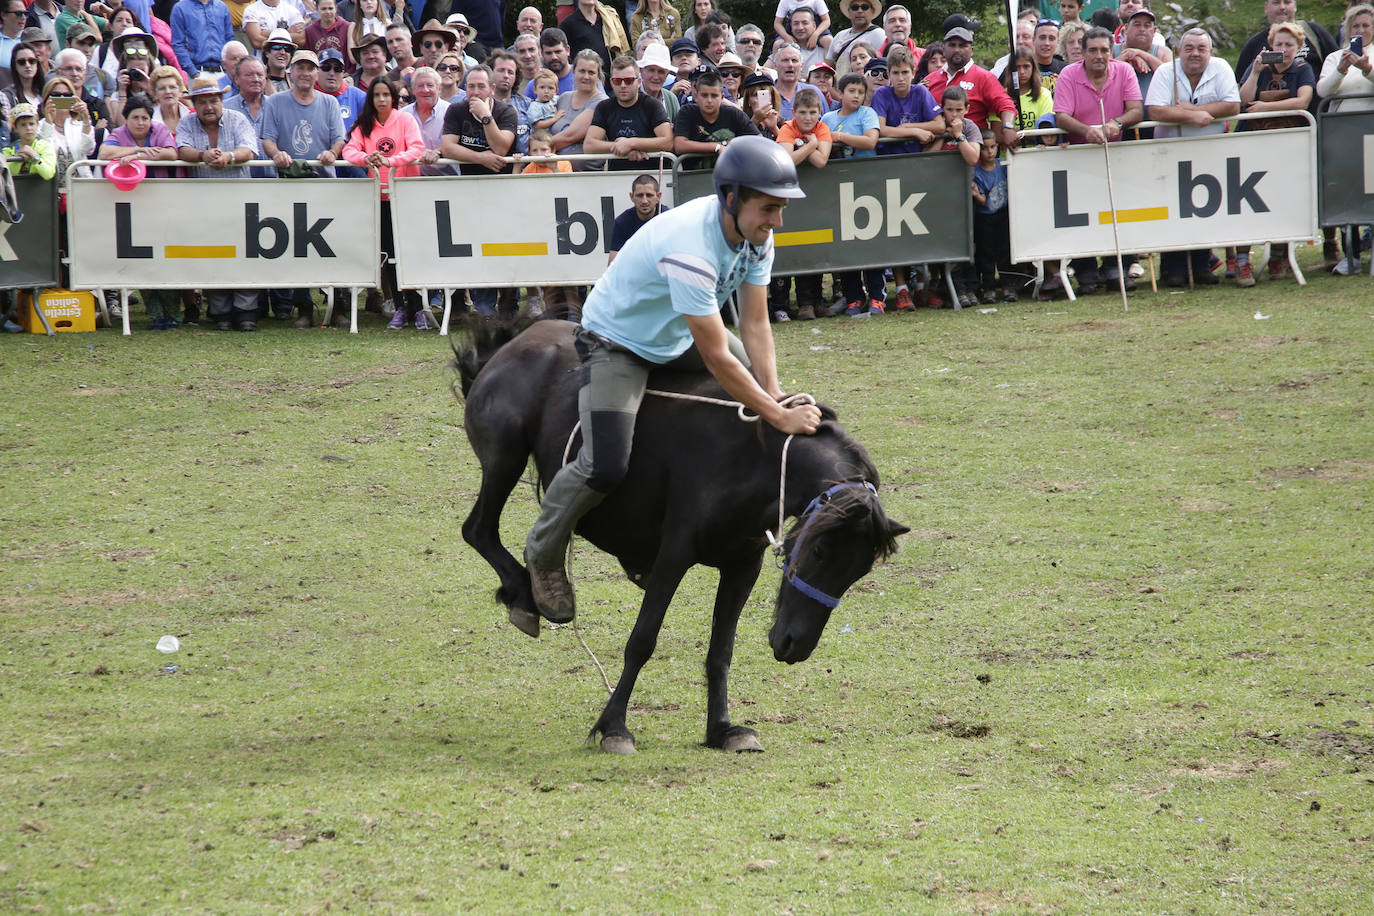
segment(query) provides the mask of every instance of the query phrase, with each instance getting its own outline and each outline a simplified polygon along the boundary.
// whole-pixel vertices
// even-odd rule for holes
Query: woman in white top
[[[1369,96],[1374,93],[1374,63],[1371,59],[1371,45],[1374,41],[1374,6],[1362,3],[1350,7],[1346,13],[1341,33],[1350,44],[1329,54],[1325,59],[1317,83],[1317,93],[1320,97],[1332,99],[1328,111],[1374,111],[1374,98],[1340,98],[1344,96]],[[1333,270],[1342,276],[1360,273],[1360,226],[1348,226],[1343,229],[1345,256]],[[1358,41],[1359,54],[1353,49]]]

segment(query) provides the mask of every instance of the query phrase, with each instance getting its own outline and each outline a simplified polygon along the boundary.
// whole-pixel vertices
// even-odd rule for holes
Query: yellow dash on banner
[[[233,259],[237,257],[236,247],[232,245],[223,245],[219,246],[211,245],[201,246],[179,245],[165,246],[164,257],[168,259]]]
[[[803,245],[832,243],[834,239],[834,229],[824,229],[822,230],[815,230],[788,232],[774,232],[774,247],[782,247]]]
[[[548,244],[541,242],[531,242],[527,243],[484,243],[481,247],[482,257],[527,256],[544,256],[548,254]]]
[[[1117,210],[1117,223],[1125,223],[1168,220],[1168,207],[1155,207]],[[1104,225],[1111,224],[1112,219],[1111,211],[1099,211],[1099,224]]]

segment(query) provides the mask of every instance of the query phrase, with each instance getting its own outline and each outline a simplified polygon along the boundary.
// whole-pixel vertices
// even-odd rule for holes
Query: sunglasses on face
[[[628,86],[632,85],[637,81],[638,77],[612,77],[610,82],[614,85],[621,86]]]
[[[127,57],[139,58],[149,56],[149,52],[145,49],[141,48],[131,48],[124,51],[122,56]]]
[[[49,98],[73,98],[75,94],[66,92],[54,92],[49,95]]]
[[[851,10],[860,11],[868,11],[872,9],[871,5],[864,3],[855,3],[851,5]]]
[[[1047,25],[1052,25],[1058,28],[1062,24],[1060,21],[1052,18],[1041,18],[1036,23],[1036,27]]]
[[[426,40],[422,42],[422,47],[428,49],[442,49],[448,47],[447,43],[441,40],[433,41]]]
[[[274,52],[279,51],[294,52],[296,46],[292,45],[275,44],[273,45],[268,45],[268,51]]]
[[[762,45],[763,43],[762,39],[754,38],[736,38],[737,44],[755,44]]]
[[[342,72],[346,69],[343,64],[336,61],[329,61],[320,65],[321,70],[329,72]]]
[[[36,58],[27,58],[20,60],[14,60],[14,66],[36,66],[38,62]]]
[[[435,67],[436,70],[443,72],[460,72],[462,68],[458,65],[450,64],[440,64]]]

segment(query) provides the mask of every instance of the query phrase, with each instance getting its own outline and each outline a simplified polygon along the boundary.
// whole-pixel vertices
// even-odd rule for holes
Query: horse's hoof
[[[600,747],[601,751],[608,754],[627,755],[637,753],[633,738],[622,736],[606,735],[600,740]]]
[[[737,753],[752,752],[762,753],[765,749],[754,733],[739,733],[727,737],[721,746],[724,751]]]
[[[513,625],[522,632],[536,639],[540,637],[540,618],[536,613],[512,606],[508,608],[508,618]]]

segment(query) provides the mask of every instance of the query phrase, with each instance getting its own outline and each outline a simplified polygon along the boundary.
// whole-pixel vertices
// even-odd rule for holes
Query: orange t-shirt
[[[797,139],[805,139],[809,136],[805,134],[797,127],[795,118],[784,123],[778,133],[777,142],[789,148],[795,148]],[[818,122],[811,134],[819,141],[832,141],[832,136],[829,127],[822,122]]]
[[[526,165],[520,174],[551,174],[556,172],[561,173],[571,173],[573,170],[572,165],[569,161],[563,160],[557,160],[554,164],[555,167],[550,167],[549,163],[543,162],[532,162]]]

